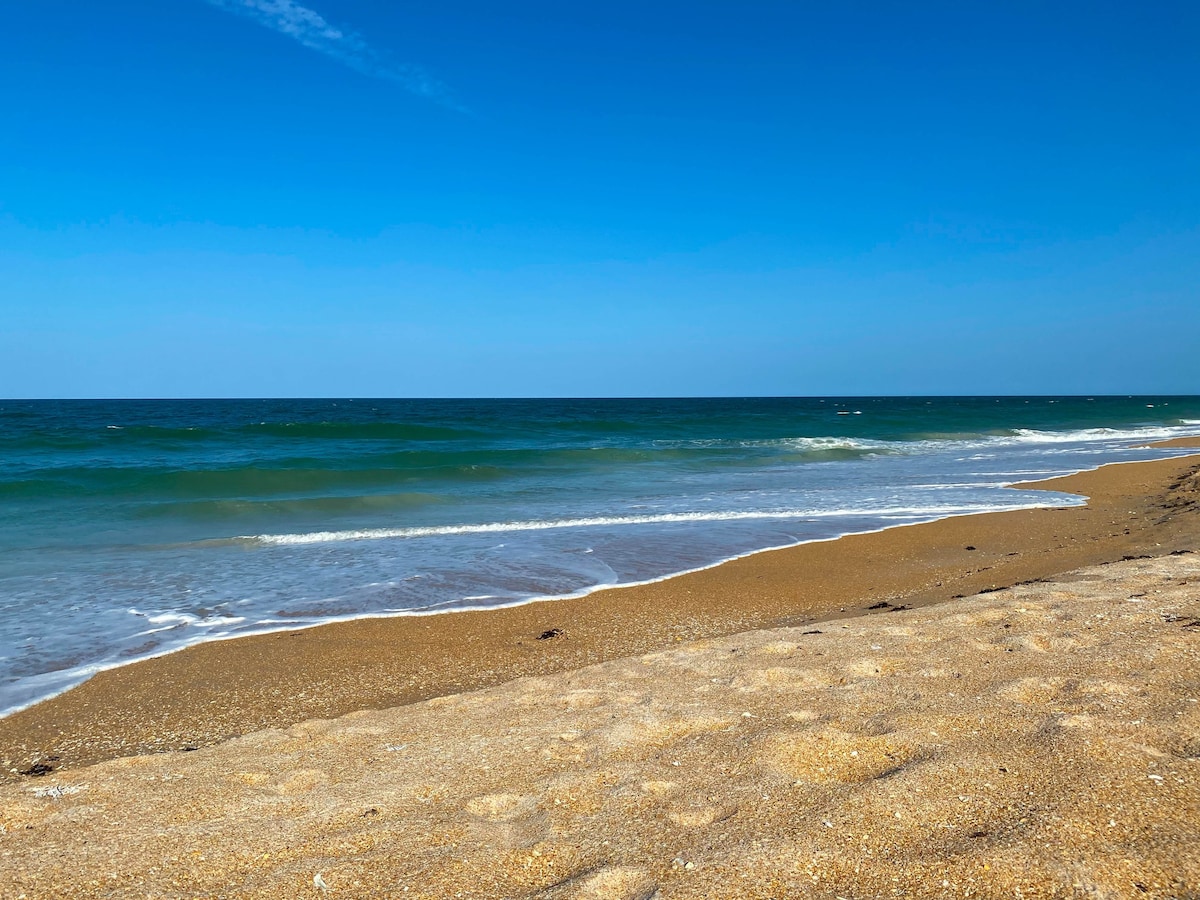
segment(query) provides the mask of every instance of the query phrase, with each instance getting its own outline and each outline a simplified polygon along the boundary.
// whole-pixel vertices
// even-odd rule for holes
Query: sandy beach
[[[1122,464],[1037,484],[1090,497],[1088,506],[981,514],[761,553],[706,570],[642,586],[599,591],[588,596],[505,609],[434,616],[368,619],[212,643],[105,672],[61,696],[0,720],[0,775],[10,781],[36,766],[60,769],[127,755],[208,746],[248,732],[366,709],[380,709],[498,684],[518,677],[568,671],[697,639],[924,606],[1132,556],[1157,555],[1200,546],[1200,523],[1189,481],[1200,461],[1187,457],[1146,463]],[[1196,446],[1200,441],[1185,438],[1178,446]]]
[[[4,897],[418,897],[561,898],[740,897],[1190,897],[1200,883],[1200,555],[1188,554],[1091,567],[1063,578],[887,616],[861,617],[823,626],[752,632],[383,711],[370,711],[258,732],[199,752],[133,756],[3,789],[0,795]]]
[[[1088,506],[970,516],[759,554],[661,583],[483,613],[367,620],[211,644],[104,673],[66,694],[0,721],[0,752],[11,783],[0,792],[0,853],[7,875],[0,896],[559,897],[1193,896],[1200,886],[1200,684],[1196,675],[1200,566],[1200,461],[1190,458],[1111,466],[1042,485],[1089,496]]]

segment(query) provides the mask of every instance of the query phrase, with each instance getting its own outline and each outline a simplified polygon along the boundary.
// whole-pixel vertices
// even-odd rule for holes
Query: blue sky
[[[0,65],[0,396],[558,396],[937,393],[1200,392],[1200,8],[1193,4],[729,3],[379,2],[375,0],[42,0],[6,9]]]

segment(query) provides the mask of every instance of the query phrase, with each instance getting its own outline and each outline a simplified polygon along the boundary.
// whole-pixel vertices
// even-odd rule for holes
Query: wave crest
[[[1045,504],[1014,503],[1008,504],[895,506],[871,508],[859,508],[686,512],[620,516],[603,516],[562,519],[365,529],[287,534],[265,534],[240,537],[236,540],[268,545],[291,545],[370,540],[418,538],[436,536],[533,531],[556,529],[723,521],[811,519],[864,517],[888,519],[934,517],[1038,507]]]

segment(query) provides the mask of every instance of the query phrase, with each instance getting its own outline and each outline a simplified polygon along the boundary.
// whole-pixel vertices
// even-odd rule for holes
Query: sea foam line
[[[624,516],[605,516],[550,520],[537,520],[394,528],[383,528],[284,534],[266,534],[238,537],[239,540],[271,545],[293,545],[368,540],[417,538],[435,536],[533,531],[570,528],[749,520],[783,520],[831,518],[946,516],[1024,508],[1024,504],[899,506],[858,509],[850,508],[667,513]]]
[[[734,447],[739,448],[785,448],[808,453],[844,450],[883,455],[894,454],[908,455],[950,449],[993,448],[1023,446],[1041,443],[1049,444],[1130,441],[1149,441],[1194,435],[1200,420],[1179,419],[1177,425],[1148,425],[1129,428],[1096,427],[1061,431],[1015,428],[1000,434],[975,433],[914,439],[877,439],[840,436],[813,436],[748,440],[713,439],[657,442],[665,446],[712,448]]]

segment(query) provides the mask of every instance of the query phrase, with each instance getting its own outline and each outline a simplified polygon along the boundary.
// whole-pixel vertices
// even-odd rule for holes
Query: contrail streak
[[[377,52],[356,32],[333,25],[318,13],[291,0],[207,0],[211,5],[246,17],[268,28],[291,38],[306,47],[331,58],[363,74],[396,83],[410,92],[454,109],[463,110],[453,99],[448,88],[419,66],[391,62]]]

